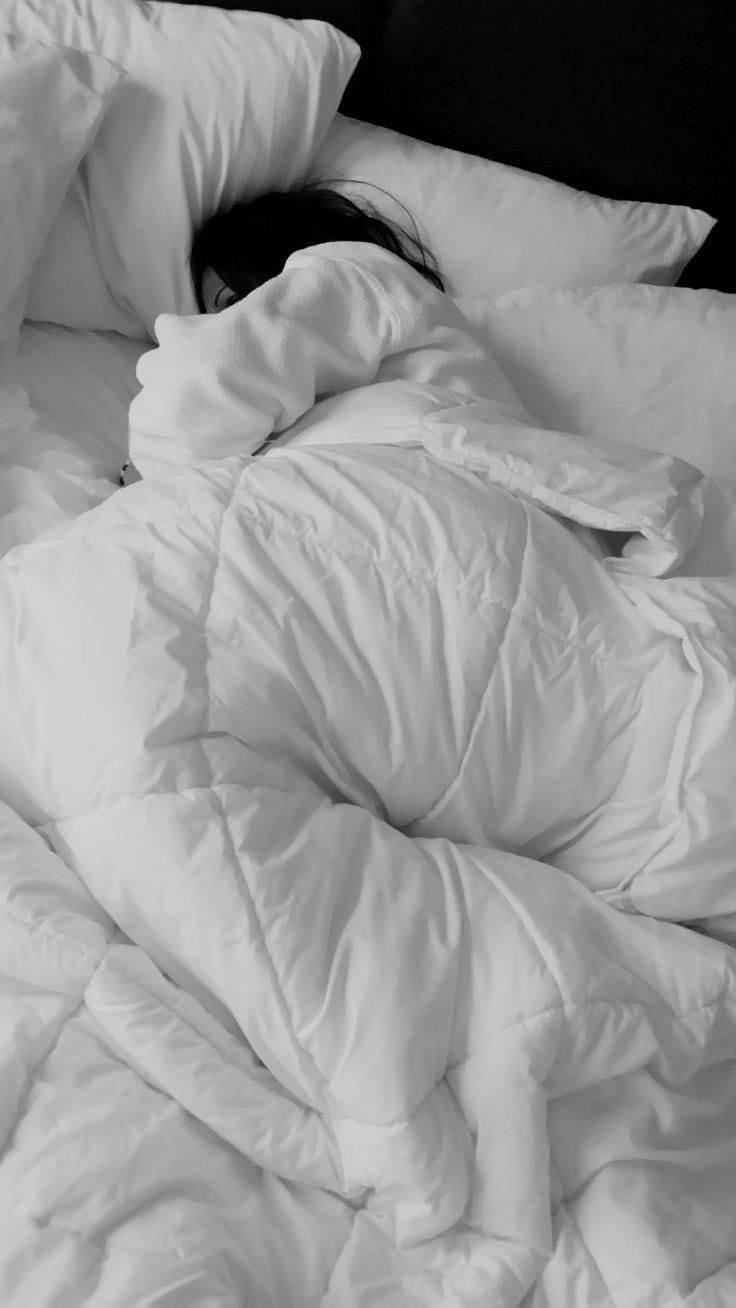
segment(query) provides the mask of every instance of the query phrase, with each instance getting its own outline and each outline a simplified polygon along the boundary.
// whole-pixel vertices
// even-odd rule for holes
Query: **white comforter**
[[[730,947],[655,918],[701,920],[728,937],[736,914],[733,497],[682,462],[537,430],[461,317],[390,255],[337,246],[305,253],[258,296],[214,319],[161,320],[159,349],[143,361],[131,449],[145,480],[5,560],[0,573],[1,673],[9,694],[0,751],[0,794],[7,804],[1,950],[19,1038],[2,1092],[10,1147],[0,1171],[0,1197],[14,1211],[3,1304],[55,1303],[48,1286],[65,1284],[74,1303],[248,1303],[244,1272],[198,1246],[163,1162],[145,1222],[116,1119],[128,1120],[118,1093],[90,1119],[85,1149],[65,1095],[113,1057],[246,1157],[291,1182],[320,1186],[355,1203],[356,1215],[343,1248],[325,1251],[303,1302],[363,1305],[725,1305],[736,1295],[736,1126],[736,960]],[[598,562],[597,528],[632,534],[622,558]],[[47,1077],[47,1053],[63,1046],[70,1071]],[[282,430],[288,443],[254,459],[246,452]],[[335,314],[349,289],[353,314]]]

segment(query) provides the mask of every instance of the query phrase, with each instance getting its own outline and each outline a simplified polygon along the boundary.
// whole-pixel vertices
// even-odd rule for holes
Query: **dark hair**
[[[253,200],[237,202],[231,209],[217,212],[204,223],[195,234],[190,253],[190,268],[199,310],[204,313],[203,280],[208,269],[212,269],[239,299],[281,272],[290,255],[301,248],[332,241],[360,241],[379,245],[402,258],[439,290],[444,290],[443,281],[433,256],[424,245],[407,210],[407,215],[414,231],[409,231],[385,218],[370,204],[357,202],[324,181],[284,191],[267,193]]]

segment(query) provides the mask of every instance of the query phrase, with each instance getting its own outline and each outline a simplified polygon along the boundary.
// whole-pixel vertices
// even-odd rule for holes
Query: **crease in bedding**
[[[14,1030],[2,1115],[9,1143],[0,1161],[0,1202],[9,1239],[0,1264],[3,1303],[53,1303],[51,1286],[72,1286],[76,1303],[406,1305],[476,1304],[544,1308],[726,1304],[734,1287],[736,1234],[736,994],[734,842],[734,495],[679,459],[540,428],[514,394],[470,322],[386,251],[343,245],[302,252],[272,284],[214,318],[159,319],[157,345],[137,365],[141,388],[130,409],[131,455],[143,479],[7,555],[0,566],[0,674],[11,689],[0,747],[3,993]],[[565,523],[622,533],[621,557],[597,558]],[[334,337],[334,300],[360,287],[351,333]]]
[[[0,480],[0,548],[3,552],[32,540],[50,528],[73,519],[108,497],[116,485],[127,442],[127,410],[137,388],[135,367],[143,346],[113,333],[76,332],[61,327],[26,323],[22,327],[15,357],[6,361],[7,380],[2,388],[2,476]]]

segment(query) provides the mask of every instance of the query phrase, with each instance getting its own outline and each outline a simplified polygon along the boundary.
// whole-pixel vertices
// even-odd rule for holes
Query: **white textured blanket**
[[[708,920],[728,934],[734,912],[734,594],[730,501],[685,463],[538,431],[507,389],[494,401],[493,363],[454,317],[455,338],[398,332],[394,305],[445,311],[390,257],[324,249],[303,256],[314,287],[353,279],[368,314],[370,277],[377,276],[395,335],[373,371],[350,387],[350,318],[320,320],[299,383],[297,441],[253,459],[238,443],[237,408],[249,357],[231,353],[220,374],[205,368],[206,402],[197,400],[204,337],[246,339],[249,302],[215,319],[163,323],[161,353],[141,365],[145,391],[133,407],[133,453],[146,477],[76,522],[8,557],[0,570],[0,675],[12,691],[0,746],[0,795],[67,864],[45,850],[31,885],[11,859],[5,879],[2,959],[16,999],[34,985],[48,1007],[32,1019],[54,1041],[78,1003],[122,1062],[238,1151],[291,1182],[308,1182],[351,1200],[357,1216],[322,1288],[325,1305],[529,1305],[533,1308],[727,1304],[736,1292],[736,1128],[736,957],[730,947],[655,917]],[[19,1058],[5,1112],[14,1132],[1,1183],[30,1170],[11,1259],[16,1288],[31,1265],[49,1280],[59,1265],[38,1156],[37,1061]],[[118,1234],[128,1217],[98,1178],[81,1205],[57,1186],[52,1226],[76,1233],[64,1273],[82,1305],[93,1266],[109,1302],[123,1303],[132,1272]],[[171,1267],[178,1223],[157,1218],[155,1275],[134,1301],[179,1302]],[[289,300],[258,357],[260,395],[277,395],[278,371],[293,345]],[[564,522],[631,534],[624,557],[599,564]],[[249,391],[240,435],[260,442],[284,421]],[[205,418],[214,426],[218,392],[229,413],[228,441],[209,459]],[[109,1115],[102,1114],[89,1146],[117,1166]],[[59,1133],[49,1134],[45,1167],[69,1166]],[[171,363],[193,350],[177,399]],[[463,386],[462,349],[471,360],[471,382]],[[211,1303],[247,1302],[238,1290]]]

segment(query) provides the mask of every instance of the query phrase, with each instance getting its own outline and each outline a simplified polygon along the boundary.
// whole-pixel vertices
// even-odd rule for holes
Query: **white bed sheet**
[[[0,382],[0,555],[81,514],[105,500],[116,489],[127,444],[127,409],[137,387],[135,365],[145,346],[113,334],[77,332],[56,326],[23,324],[17,348],[5,351]]]
[[[116,478],[127,450],[127,410],[138,387],[135,371],[138,358],[150,346],[112,332],[77,331],[55,325],[25,322],[22,327],[20,337],[19,371],[33,408],[48,430],[71,442],[88,457],[91,472],[98,476]]]

